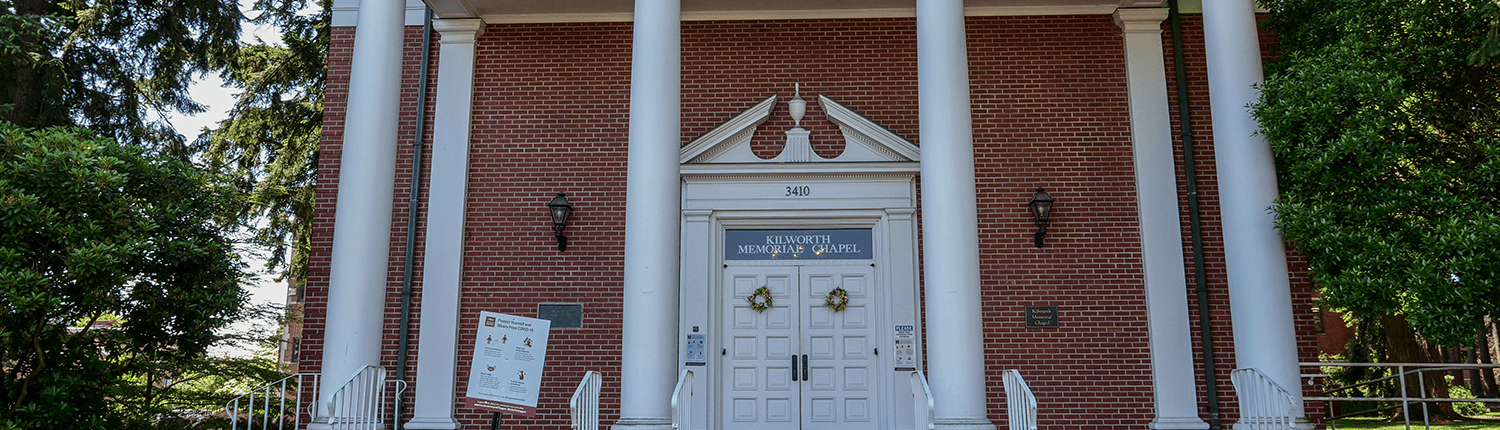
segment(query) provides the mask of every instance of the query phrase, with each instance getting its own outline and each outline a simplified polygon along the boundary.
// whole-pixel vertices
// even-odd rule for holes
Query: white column
[[[1181,222],[1179,211],[1161,31],[1161,24],[1168,15],[1167,8],[1118,9],[1114,16],[1116,24],[1122,28],[1125,48],[1137,197],[1146,297],[1154,398],[1156,416],[1148,426],[1152,429],[1206,429],[1210,426],[1199,417],[1193,366],[1192,339],[1189,320]]]
[[[947,429],[995,429],[987,417],[986,377],[980,285],[976,195],[963,0],[924,0],[917,2],[917,23],[922,216],[925,274],[928,364],[926,368],[935,399],[937,427]]]
[[[400,102],[404,0],[366,0],[360,5],[352,56],[336,204],[326,319],[317,417],[310,428],[328,428],[333,393],[364,365],[379,365],[385,300],[388,275],[396,151],[398,113]]]
[[[421,291],[420,333],[414,389],[413,418],[404,427],[410,429],[456,429],[460,426],[453,416],[457,348],[466,208],[469,139],[476,40],[485,30],[482,19],[440,19],[433,21],[433,27],[440,35],[438,74],[436,86],[424,264]]]
[[[1296,416],[1304,417],[1297,360],[1285,247],[1269,209],[1278,195],[1275,165],[1269,145],[1263,137],[1256,135],[1260,125],[1250,114],[1247,106],[1257,101],[1259,92],[1253,86],[1262,82],[1261,54],[1252,0],[1203,1],[1203,13],[1217,177],[1220,196],[1237,368],[1255,368],[1289,391],[1293,395]]]
[[[635,6],[628,144],[625,229],[620,419],[613,426],[617,429],[670,429],[670,398],[676,381],[679,296],[680,171],[678,156],[680,145],[680,0],[637,0]]]

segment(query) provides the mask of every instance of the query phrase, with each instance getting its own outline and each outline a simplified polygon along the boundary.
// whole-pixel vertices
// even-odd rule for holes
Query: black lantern
[[[559,192],[547,205],[549,209],[555,235],[558,241],[558,247],[559,251],[565,251],[567,247],[567,237],[563,234],[566,224],[572,213],[572,206],[566,198],[564,193]]]
[[[1055,201],[1044,189],[1039,187],[1034,194],[1032,198],[1028,203],[1029,208],[1039,230],[1035,235],[1035,244],[1037,248],[1042,248],[1044,237],[1048,227],[1051,209]]]

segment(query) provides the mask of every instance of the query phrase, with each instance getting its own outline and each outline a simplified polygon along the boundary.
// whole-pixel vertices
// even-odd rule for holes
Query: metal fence
[[[1322,395],[1305,397],[1306,401],[1321,401],[1328,405],[1330,429],[1335,419],[1399,409],[1406,412],[1402,414],[1407,429],[1411,429],[1411,418],[1415,413],[1413,403],[1419,405],[1424,427],[1430,427],[1431,421],[1429,403],[1479,402],[1500,402],[1500,398],[1476,398],[1428,397],[1427,382],[1435,378],[1447,384],[1446,374],[1457,371],[1474,371],[1476,378],[1481,371],[1492,371],[1500,366],[1491,364],[1435,363],[1359,363],[1305,362],[1298,364],[1304,368],[1316,368],[1317,373],[1305,373],[1301,375],[1311,384],[1319,384],[1318,380],[1323,380]],[[1355,367],[1374,368],[1392,372],[1387,375],[1351,385],[1332,385],[1323,370],[1329,367],[1351,368]],[[1340,402],[1373,402],[1378,404],[1373,407],[1346,414],[1334,414],[1334,405]],[[1362,396],[1362,388],[1373,387],[1378,391],[1399,393],[1398,396]],[[1418,396],[1409,396],[1408,379],[1414,377],[1416,381]],[[1379,403],[1391,403],[1384,406]]]
[[[302,429],[302,416],[310,411],[304,409],[300,392],[303,387],[311,386],[313,399],[317,396],[319,374],[298,373],[253,390],[226,403],[225,410],[232,430]]]

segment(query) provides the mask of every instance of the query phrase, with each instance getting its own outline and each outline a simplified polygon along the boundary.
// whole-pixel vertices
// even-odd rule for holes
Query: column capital
[[[1168,17],[1169,11],[1165,8],[1123,8],[1116,10],[1113,16],[1116,24],[1126,33],[1152,33],[1161,34],[1161,23]]]
[[[441,35],[440,43],[446,44],[451,43],[474,43],[485,31],[486,24],[482,18],[467,18],[463,19],[436,19],[432,20],[433,29]]]

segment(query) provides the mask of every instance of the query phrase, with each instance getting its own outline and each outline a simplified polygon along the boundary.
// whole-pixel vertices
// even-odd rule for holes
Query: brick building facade
[[[838,398],[835,423],[820,424],[816,384],[794,388],[791,428],[912,428],[908,372],[896,362],[891,326],[918,326],[917,369],[928,372],[939,405],[955,393],[982,393],[978,408],[937,406],[940,427],[979,428],[1008,421],[1001,370],[1018,369],[1037,396],[1039,428],[1203,428],[1240,419],[1229,370],[1248,366],[1236,351],[1289,348],[1296,356],[1259,358],[1291,366],[1317,358],[1309,280],[1297,258],[1278,247],[1286,268],[1249,263],[1250,271],[1287,273],[1289,307],[1263,316],[1288,319],[1294,335],[1237,339],[1232,314],[1263,311],[1230,302],[1236,287],[1262,296],[1254,283],[1234,285],[1229,237],[1225,220],[1220,181],[1264,181],[1224,176],[1217,139],[1211,104],[1205,16],[1192,10],[1181,18],[1190,111],[1216,373],[1206,376],[1194,265],[1173,49],[1164,4],[1071,3],[1065,6],[993,1],[962,16],[973,177],[971,246],[932,237],[953,206],[927,194],[952,188],[927,176],[964,168],[925,146],[923,79],[919,66],[922,11],[810,3],[779,11],[702,11],[682,4],[675,153],[684,159],[671,181],[682,186],[667,204],[680,215],[662,253],[677,265],[668,309],[679,309],[665,334],[651,317],[631,316],[633,262],[627,236],[633,142],[632,117],[653,114],[632,106],[633,82],[653,78],[631,70],[643,36],[618,14],[486,15],[484,3],[439,3],[427,82],[421,82],[422,22],[405,6],[394,60],[400,85],[389,90],[396,117],[382,124],[360,85],[353,11],[334,16],[318,199],[299,362],[304,372],[324,372],[324,397],[355,364],[378,365],[397,373],[404,284],[413,285],[405,378],[410,383],[396,420],[407,428],[479,428],[488,425],[490,412],[462,406],[479,311],[536,317],[541,304],[581,305],[581,327],[553,328],[536,416],[505,418],[508,428],[567,428],[569,395],[586,370],[603,372],[602,417],[617,428],[661,428],[665,406],[661,393],[685,369],[698,370],[693,428],[773,428],[772,394],[736,398],[732,338],[770,342],[755,330],[735,332],[738,273],[768,285],[786,269],[813,283],[823,263],[739,262],[725,255],[726,230],[866,230],[879,250],[867,258],[838,262],[837,271],[868,264],[872,289],[852,302],[876,327],[855,337],[873,354],[870,368],[832,364],[840,393],[867,371],[874,395]],[[389,193],[348,195],[351,140],[368,147],[373,133],[394,157]],[[979,318],[957,319],[966,312],[932,293],[954,258],[933,259],[935,251],[973,256],[976,285],[955,287]],[[358,213],[389,212],[368,222],[388,227],[374,241],[335,238],[335,226],[354,203],[371,197]],[[387,258],[359,265],[378,285],[340,287],[338,255],[347,247]],[[559,251],[545,204],[561,191],[572,203],[566,251]],[[1057,200],[1042,248],[1026,203],[1040,187]],[[700,367],[683,361],[683,337],[703,325],[711,357]],[[1056,326],[1027,327],[1027,307],[1056,307]],[[941,341],[973,351],[934,350],[933,336],[949,336],[935,321],[974,329]],[[812,155],[782,155],[792,129],[803,128]],[[674,344],[671,363],[630,354]],[[1221,417],[1211,417],[1206,385],[1210,375],[1217,385]],[[795,97],[807,101],[805,117],[795,121],[786,103]],[[337,303],[355,303],[363,323],[340,316]],[[759,385],[776,375],[771,365],[750,366]],[[831,160],[857,147],[874,154],[853,162]],[[405,269],[409,225],[415,227],[410,278]],[[1176,185],[1142,192],[1150,175]],[[418,219],[407,223],[414,174]],[[1164,243],[1170,258],[1151,260],[1149,248]],[[792,357],[816,348],[794,338]],[[647,333],[655,339],[632,345],[629,333]],[[1152,234],[1164,213],[1172,232]],[[785,196],[757,195],[755,189],[783,189]],[[421,164],[413,167],[421,122]],[[1296,413],[1316,420],[1318,409]],[[746,149],[756,160],[731,155]],[[1296,380],[1276,382],[1297,391]]]

